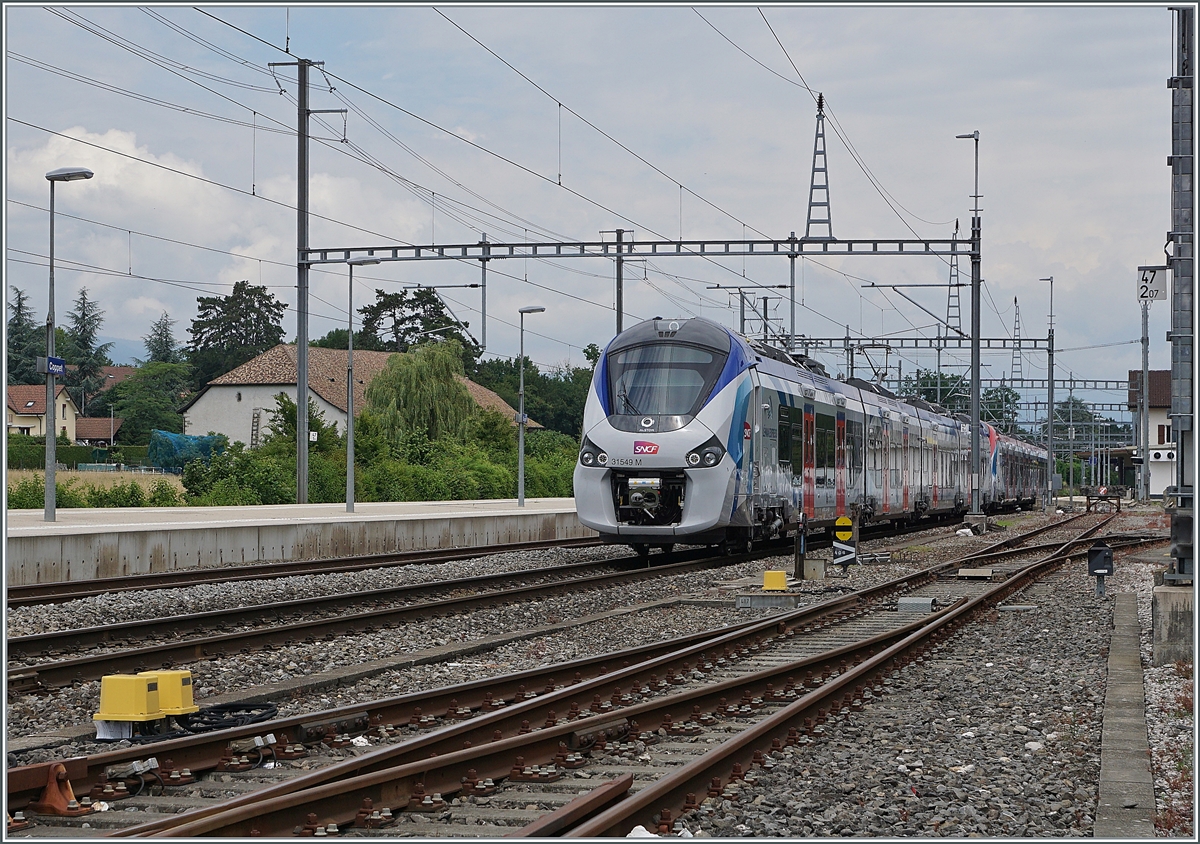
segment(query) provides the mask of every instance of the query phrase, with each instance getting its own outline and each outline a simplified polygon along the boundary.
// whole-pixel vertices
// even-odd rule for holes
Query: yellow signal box
[[[126,675],[105,675],[101,682],[100,711],[93,716],[96,721],[145,722],[158,720],[164,717],[160,708],[158,679],[152,674]]]
[[[163,715],[181,715],[197,712],[200,707],[194,704],[192,677],[190,670],[161,670],[155,671],[140,672],[138,676],[157,677],[160,708]]]
[[[787,571],[764,571],[763,591],[786,591],[788,587],[787,584]]]

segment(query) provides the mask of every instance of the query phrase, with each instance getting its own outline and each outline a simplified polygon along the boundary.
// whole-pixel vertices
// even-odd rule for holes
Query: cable
[[[769,236],[719,206],[696,193],[603,130],[552,95],[548,91],[493,50],[436,7],[433,10],[475,43],[558,105],[559,109],[564,109],[591,128],[669,181],[709,206],[755,232],[765,238]]]

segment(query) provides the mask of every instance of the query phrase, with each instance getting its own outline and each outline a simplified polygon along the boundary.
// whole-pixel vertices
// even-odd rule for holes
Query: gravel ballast
[[[1047,586],[1034,586],[1008,603],[1036,605],[1033,611],[997,613],[888,682],[883,700],[835,725],[833,742],[787,749],[734,803],[726,801],[685,822],[697,836],[1089,836],[1095,815],[1107,645],[1113,600],[1096,599],[1084,563],[1074,563]],[[477,642],[499,631],[523,630],[652,601],[717,597],[722,583],[759,575],[764,568],[792,569],[788,556],[707,571],[433,620],[372,634],[193,664],[197,701],[289,678],[317,677],[331,669],[452,644]],[[278,701],[283,716],[398,695],[602,653],[748,619],[753,614],[723,606],[679,602],[635,611],[516,641],[440,664],[392,670],[293,700]],[[347,591],[623,555],[624,549],[605,547],[513,553],[457,563],[402,567],[371,574],[307,576],[237,585],[234,589],[202,586],[131,596],[105,596],[9,613],[9,634],[74,627]],[[1161,835],[1191,836],[1192,666],[1149,667],[1149,605],[1154,565],[1121,563],[1108,589],[1138,592],[1146,677],[1147,723],[1153,758]],[[950,527],[923,535],[913,563],[852,567],[845,578],[832,565],[827,580],[802,583],[807,603],[892,578],[995,542],[1004,534],[957,538]],[[9,738],[84,723],[98,703],[99,683],[11,700],[7,713]],[[8,757],[10,765],[92,751],[92,742],[74,742]],[[1002,518],[1014,533],[1045,522],[1040,513]],[[895,547],[899,541],[880,540],[863,548]]]

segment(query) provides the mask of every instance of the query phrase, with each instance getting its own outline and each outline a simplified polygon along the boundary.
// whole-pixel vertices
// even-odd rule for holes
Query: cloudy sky
[[[70,164],[92,168],[95,179],[62,185],[57,194],[58,320],[84,285],[107,312],[104,332],[120,362],[143,354],[140,338],[165,310],[184,342],[200,296],[228,292],[239,278],[263,284],[295,306],[296,68],[268,66],[302,57],[326,63],[311,79],[311,108],[350,110],[314,118],[311,169],[312,246],[333,247],[496,241],[599,239],[622,227],[640,238],[786,237],[805,230],[815,120],[814,90],[825,94],[833,235],[842,238],[949,237],[957,221],[969,233],[974,143],[954,137],[978,129],[983,222],[984,336],[1010,336],[1018,300],[1023,337],[1045,336],[1049,287],[1037,279],[1053,275],[1059,376],[1117,379],[1140,364],[1136,266],[1161,263],[1169,216],[1171,14],[1166,7],[922,7],[719,6],[522,8],[497,6],[265,7],[26,7],[6,6],[6,281],[28,292],[40,321],[46,309],[47,171]],[[489,267],[487,353],[514,356],[518,307],[543,304],[548,310],[527,320],[526,349],[539,365],[581,364],[584,345],[609,341],[615,328],[613,264],[603,259],[494,261]],[[936,320],[891,291],[863,289],[862,284],[947,283],[950,267],[935,257],[847,257],[797,262],[797,331],[811,337],[937,334]],[[738,326],[737,299],[714,285],[761,285],[786,298],[787,260],[664,258],[626,267],[625,319],[700,315]],[[383,264],[356,272],[356,305],[403,284],[461,285],[479,281],[478,263]],[[342,264],[312,273],[311,337],[345,323],[346,271]],[[1151,366],[1169,366],[1166,302],[1151,310]],[[480,337],[479,290],[444,289],[454,311]],[[946,315],[946,289],[906,289],[933,314]],[[1011,352],[985,355],[985,378],[1012,372]],[[1021,366],[1026,377],[1045,377],[1044,354],[1027,352]],[[767,303],[774,326],[787,330],[787,298]],[[934,361],[905,351],[904,372]],[[949,371],[962,371],[966,352],[943,357]],[[1122,401],[1122,393],[1086,394],[1090,401]],[[842,356],[826,354],[829,370],[844,371]],[[962,319],[969,325],[969,293],[962,290]],[[294,337],[295,312],[289,308],[284,329]]]

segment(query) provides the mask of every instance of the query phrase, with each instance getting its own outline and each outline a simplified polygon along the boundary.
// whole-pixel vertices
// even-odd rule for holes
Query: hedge
[[[7,465],[8,469],[45,469],[45,445],[14,445],[8,446]],[[72,469],[79,463],[88,463],[93,461],[93,448],[89,446],[60,446],[56,447],[56,461]]]

